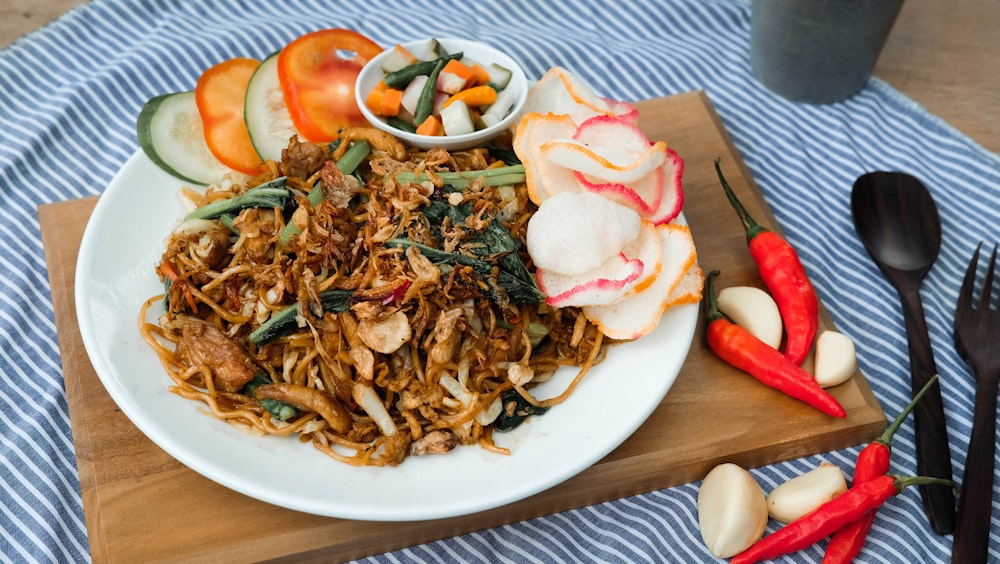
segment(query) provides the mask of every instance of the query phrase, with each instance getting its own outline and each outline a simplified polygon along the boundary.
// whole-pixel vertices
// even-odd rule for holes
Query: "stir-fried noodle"
[[[269,162],[269,171],[247,183],[223,182],[204,193],[184,192],[200,211],[219,207],[220,212],[189,215],[169,236],[157,271],[167,286],[166,294],[150,298],[140,312],[140,330],[167,370],[175,394],[204,403],[213,416],[263,435],[298,435],[332,458],[356,465],[396,465],[409,455],[446,452],[460,444],[476,444],[498,452],[507,452],[493,442],[493,430],[511,427],[527,414],[562,402],[606,348],[600,334],[576,308],[548,308],[534,284],[524,242],[527,221],[533,210],[523,182],[496,186],[481,174],[457,190],[438,175],[503,167],[487,150],[408,152],[404,161],[390,151],[374,149],[352,174],[343,174],[326,147],[292,141],[280,163]],[[528,391],[564,365],[579,366],[577,376],[561,395],[541,401]],[[280,198],[233,206],[235,196],[255,195],[254,189]],[[306,198],[317,185],[323,197]]]

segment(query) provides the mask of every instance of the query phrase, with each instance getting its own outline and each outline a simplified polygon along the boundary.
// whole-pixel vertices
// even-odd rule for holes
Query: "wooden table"
[[[875,74],[994,153],[1000,153],[1000,32],[1000,4],[995,0],[906,0],[875,70]]]
[[[906,0],[875,70],[875,74],[994,153],[1000,153],[1000,28],[1000,4],[995,0]],[[0,47],[6,46],[21,36],[44,25],[68,10],[86,2],[81,0],[0,0]]]

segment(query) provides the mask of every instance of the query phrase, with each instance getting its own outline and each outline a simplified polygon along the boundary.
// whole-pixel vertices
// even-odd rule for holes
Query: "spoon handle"
[[[934,384],[916,406],[914,413],[917,461],[919,475],[952,480],[952,466],[941,393],[939,384]],[[900,291],[909,351],[912,394],[918,392],[937,371],[933,357],[930,340],[918,289]],[[937,485],[923,485],[921,491],[924,508],[933,529],[940,535],[951,534],[955,525],[955,499],[953,488]]]
[[[996,431],[998,380],[999,373],[985,379],[986,374],[977,374],[977,381],[973,425],[961,487],[953,546],[952,562],[958,564],[987,562],[991,520]]]

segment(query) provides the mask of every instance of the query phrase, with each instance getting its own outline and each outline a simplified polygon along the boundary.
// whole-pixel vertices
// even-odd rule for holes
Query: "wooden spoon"
[[[870,255],[900,296],[908,342],[912,393],[916,393],[937,372],[919,293],[922,281],[935,262],[941,246],[941,224],[935,203],[926,187],[916,177],[900,172],[873,172],[861,176],[854,183],[851,200],[853,221],[859,237]],[[951,458],[939,385],[934,385],[917,405],[914,411],[918,474],[952,480]],[[950,534],[955,528],[955,498],[952,488],[938,485],[921,486],[924,508],[934,530],[940,534]]]

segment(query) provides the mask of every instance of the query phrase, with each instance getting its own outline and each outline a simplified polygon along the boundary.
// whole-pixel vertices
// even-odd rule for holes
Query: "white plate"
[[[512,432],[495,436],[498,443],[513,450],[510,456],[491,454],[477,447],[461,447],[443,456],[410,457],[398,467],[356,468],[335,461],[296,438],[256,437],[206,415],[202,404],[180,398],[167,390],[170,380],[137,331],[139,306],[148,298],[163,291],[153,269],[162,254],[162,242],[183,213],[177,197],[181,182],[161,171],[139,151],[127,162],[100,198],[83,236],[76,271],[75,296],[82,339],[93,365],[108,392],[133,423],[155,443],[185,465],[220,484],[260,500],[299,511],[348,519],[395,521],[433,519],[473,513],[518,501],[562,482],[588,468],[622,443],[646,420],[672,386],[690,347],[699,310],[696,304],[672,309],[652,335],[610,349],[607,360],[591,370],[568,400]],[[551,383],[560,390],[573,374],[573,370],[558,373]],[[556,394],[552,389],[538,393],[544,398]]]

